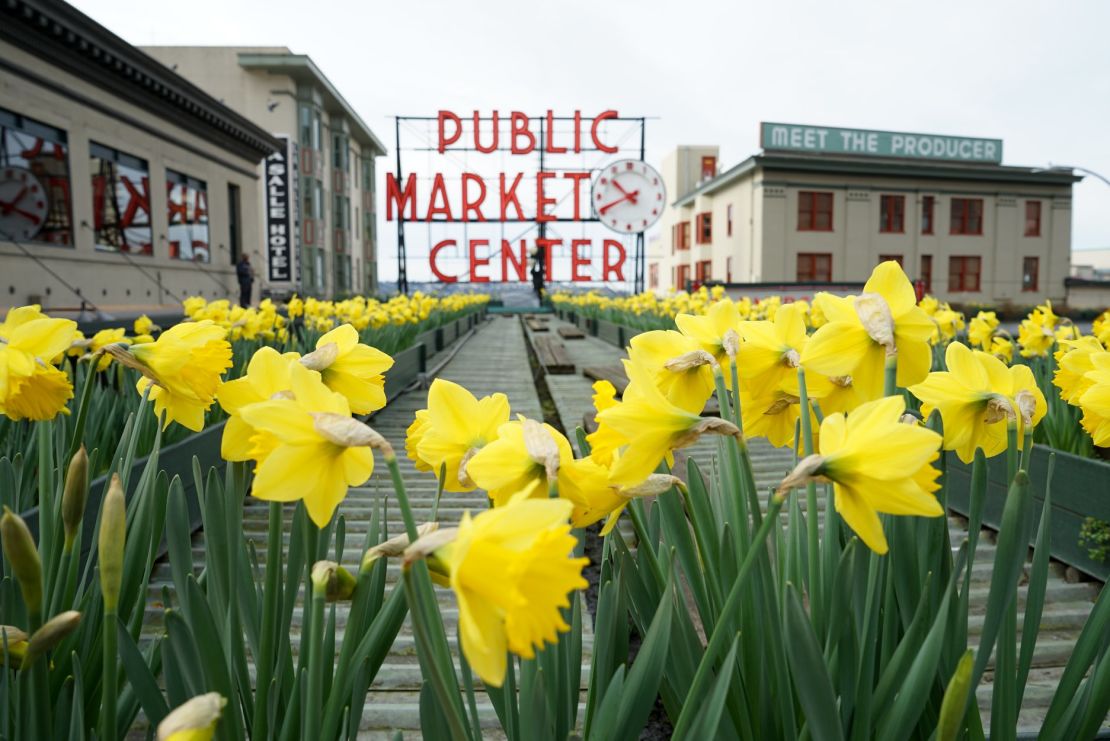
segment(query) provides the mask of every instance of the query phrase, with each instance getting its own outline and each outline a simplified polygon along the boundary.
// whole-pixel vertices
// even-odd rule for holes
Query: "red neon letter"
[[[573,188],[573,219],[577,221],[581,219],[580,208],[580,191],[579,187],[582,182],[588,182],[590,178],[590,172],[564,172],[563,177],[574,181]]]
[[[529,124],[529,119],[527,115],[520,112],[515,111],[511,113],[511,154],[528,154],[535,150],[536,144],[536,136],[530,131]],[[521,137],[525,137],[528,141],[527,147],[518,147],[517,141]]]
[[[584,275],[579,273],[579,267],[584,266],[589,267],[591,261],[589,257],[580,257],[578,251],[579,245],[590,245],[593,240],[585,239],[574,239],[571,243],[571,280],[578,282],[589,282],[592,278],[588,273]]]
[[[425,221],[432,221],[434,215],[445,215],[448,221],[453,220],[453,216],[451,211],[442,173],[437,173],[434,179],[429,201],[428,209]],[[437,198],[442,198],[443,205],[437,205]]]
[[[556,245],[562,245],[563,239],[536,239],[537,247],[543,247],[545,256],[545,276],[547,281],[554,280],[552,268],[553,248]]]
[[[405,183],[403,191],[399,188],[394,173],[386,173],[387,197],[387,220],[393,220],[393,208],[396,203],[398,218],[405,219],[404,212],[407,203],[410,210],[409,220],[416,220],[416,177],[414,173],[410,173]]]
[[[487,221],[481,211],[481,206],[486,195],[486,186],[483,179],[474,173],[464,172],[462,175],[462,196],[463,204],[462,221],[470,221],[470,212],[473,210],[476,215],[475,221]],[[468,185],[471,182],[476,183],[479,188],[478,198],[474,201],[470,201]]]
[[[480,115],[479,111],[474,111],[473,115],[474,131],[474,144],[477,151],[484,153],[491,153],[498,148],[499,134],[499,114],[495,109],[492,113],[493,141],[489,147],[484,147],[480,142]]]
[[[565,153],[568,151],[566,147],[556,147],[553,142],[554,126],[554,118],[552,109],[548,109],[546,117],[547,130],[545,146],[545,151],[549,153],[556,154]]]
[[[438,242],[432,249],[429,254],[429,263],[431,271],[439,281],[446,283],[452,283],[457,282],[457,277],[447,275],[441,272],[437,265],[437,261],[438,253],[444,248],[448,246],[455,247],[457,243],[454,239],[449,239]]]
[[[518,256],[514,254],[509,240],[501,239],[501,246],[502,282],[510,282],[509,277],[509,266],[511,265],[517,277],[517,282],[526,282],[526,277],[527,258],[526,247],[526,240],[521,240]]]
[[[506,190],[506,176],[504,172],[499,175],[500,193],[500,217],[502,221],[507,220],[507,210],[510,203],[513,205],[517,213],[517,219],[524,220],[524,216],[519,201],[516,196],[515,191],[522,179],[524,173],[517,173],[517,174],[508,190]]]
[[[613,110],[608,110],[601,113],[593,119],[591,127],[591,138],[596,149],[602,152],[609,153],[616,153],[619,149],[614,146],[609,146],[602,143],[598,137],[598,129],[601,122],[608,119],[614,119],[618,117],[617,111]]]
[[[440,154],[444,153],[447,147],[456,142],[460,138],[462,131],[461,120],[455,113],[441,110],[438,114],[437,122],[438,128],[438,150]],[[445,134],[445,125],[448,120],[452,121],[454,125],[454,132],[449,138]]]
[[[574,153],[581,153],[581,126],[582,118],[580,110],[575,110],[574,115]]]
[[[546,206],[556,204],[556,198],[546,198],[544,192],[544,181],[556,177],[556,173],[540,171],[536,176],[536,186],[537,190],[536,203],[536,221],[541,222],[554,221],[556,217],[552,214],[546,213]]]
[[[611,271],[616,274],[615,281],[625,281],[622,270],[626,257],[626,252],[623,244],[618,241],[610,239],[605,239],[603,253],[603,273],[602,278],[605,282],[611,280],[609,276]],[[614,262],[610,262],[610,247],[616,248],[618,255],[618,259]]]
[[[489,246],[489,240],[485,239],[471,239],[469,247],[470,281],[477,283],[486,283],[490,282],[489,276],[477,274],[477,267],[481,266],[488,265],[490,261],[489,257],[481,258],[477,258],[477,246]]]

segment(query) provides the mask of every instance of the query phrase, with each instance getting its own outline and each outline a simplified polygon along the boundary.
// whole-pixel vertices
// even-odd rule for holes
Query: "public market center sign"
[[[761,127],[761,146],[765,151],[792,152],[956,161],[999,164],[1002,158],[1002,140],[913,133],[762,122]]]

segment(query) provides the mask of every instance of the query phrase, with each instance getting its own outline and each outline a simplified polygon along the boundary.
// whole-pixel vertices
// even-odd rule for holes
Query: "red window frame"
[[[820,191],[798,191],[798,216],[797,231],[814,231],[829,232],[833,231],[833,193]]]
[[[797,282],[821,282],[828,283],[832,281],[832,253],[797,253]]]
[[[712,212],[703,212],[696,215],[696,222],[695,239],[697,244],[709,244],[712,240]]]
[[[881,195],[880,202],[880,233],[905,233],[905,195]]]
[[[681,290],[685,290],[687,282],[689,281],[689,265],[677,265],[676,289]]]
[[[950,235],[964,235],[981,236],[983,232],[983,198],[951,198]]]
[[[733,204],[727,204],[726,213],[726,236],[732,236],[733,230]]]
[[[1041,237],[1041,217],[1042,209],[1040,200],[1029,200],[1025,202],[1025,216],[1024,237]]]
[[[935,197],[930,195],[922,197],[922,211],[921,234],[926,235],[930,235],[934,234],[935,217]]]
[[[659,264],[655,263],[649,265],[649,288],[658,288],[659,282]]]
[[[690,221],[682,221],[679,225],[679,250],[688,250],[690,247]]]
[[[701,180],[706,180],[715,177],[716,173],[716,166],[717,160],[716,156],[702,156],[701,161]]]
[[[897,262],[899,266],[904,266],[903,259],[903,255],[899,254],[880,254],[879,257],[879,261],[880,263],[893,260]]]
[[[1028,256],[1023,258],[1022,275],[1022,292],[1037,292],[1039,289],[1039,257],[1033,256]]]
[[[695,266],[695,282],[700,285],[711,279],[712,269],[712,260],[703,260],[697,262]]]
[[[732,281],[732,256],[726,256],[726,282],[731,283]]]
[[[933,257],[929,254],[923,254],[920,258],[920,273],[919,278],[923,284],[923,288],[926,293],[930,293],[932,289],[931,285],[933,264]]]
[[[982,258],[978,256],[949,256],[949,279],[948,292],[967,292],[972,293],[979,292],[981,288]]]

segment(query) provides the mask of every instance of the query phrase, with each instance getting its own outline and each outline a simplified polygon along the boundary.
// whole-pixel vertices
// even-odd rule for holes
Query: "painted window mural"
[[[171,170],[167,170],[167,185],[169,236],[169,246],[171,258],[207,263],[211,261],[209,238],[208,207],[207,187],[205,182]]]
[[[0,108],[0,239],[41,242],[60,245],[73,245],[73,237],[67,140],[65,132],[16,113]]]
[[[150,204],[149,169],[146,161],[90,141],[90,168],[92,188],[93,223],[96,249],[151,256],[153,247]]]

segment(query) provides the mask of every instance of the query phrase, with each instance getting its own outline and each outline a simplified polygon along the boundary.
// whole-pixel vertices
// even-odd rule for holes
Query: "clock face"
[[[664,209],[666,195],[662,178],[654,168],[639,160],[620,160],[610,164],[600,171],[593,184],[591,198],[594,213],[599,220],[614,231],[627,234],[643,232],[659,219]]]
[[[32,239],[44,226],[48,210],[48,201],[45,188],[31,172],[23,168],[15,167],[0,168],[0,238],[24,241]]]

